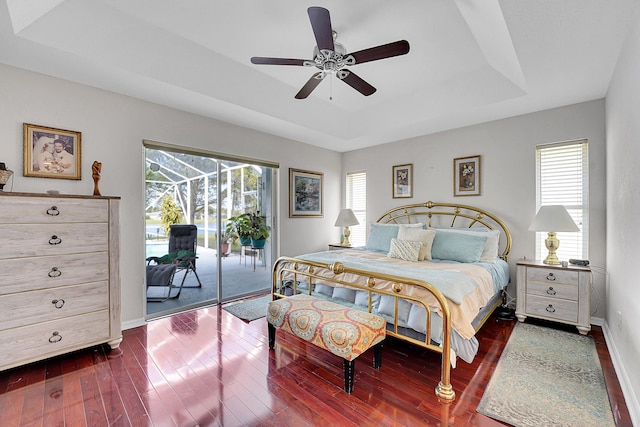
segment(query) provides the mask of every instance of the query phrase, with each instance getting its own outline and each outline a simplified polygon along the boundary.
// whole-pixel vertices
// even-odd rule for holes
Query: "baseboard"
[[[631,420],[634,426],[640,426],[640,403],[629,381],[629,378],[622,362],[609,327],[606,321],[602,325],[604,336],[612,361],[618,379],[620,383],[627,407],[629,411]]]
[[[598,326],[603,327],[605,320],[604,318],[595,317],[591,317],[590,320],[590,324]]]
[[[122,330],[132,329],[133,328],[145,325],[146,323],[145,319],[143,318],[139,318],[141,319],[136,319],[128,321],[122,323]]]

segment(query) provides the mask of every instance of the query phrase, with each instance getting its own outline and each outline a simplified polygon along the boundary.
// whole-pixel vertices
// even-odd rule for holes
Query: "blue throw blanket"
[[[410,278],[428,282],[436,288],[448,299],[457,304],[461,304],[465,296],[475,290],[477,286],[476,281],[464,274],[456,271],[452,271],[430,270],[426,268],[414,267],[409,267],[395,263],[373,262],[370,260],[363,260],[355,256],[346,255],[344,251],[337,252],[335,251],[327,251],[302,255],[297,257],[303,260],[313,261],[322,263],[331,264],[339,261],[347,267],[358,269]]]

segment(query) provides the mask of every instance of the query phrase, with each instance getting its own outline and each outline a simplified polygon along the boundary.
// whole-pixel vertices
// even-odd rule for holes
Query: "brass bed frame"
[[[345,287],[368,292],[368,311],[372,310],[372,294],[388,295],[394,297],[394,313],[392,326],[388,329],[387,334],[441,354],[441,378],[435,390],[437,396],[446,401],[454,401],[455,393],[450,382],[450,354],[451,322],[449,304],[443,294],[430,283],[409,278],[346,267],[340,262],[329,264],[288,257],[280,257],[275,263],[273,269],[272,295],[274,299],[288,297],[287,285],[293,286],[293,294],[298,293],[298,287],[301,291],[312,293],[313,285],[318,282],[335,287]],[[376,220],[377,223],[405,224],[422,222],[429,226],[464,228],[475,228],[500,229],[501,233],[499,256],[506,261],[512,242],[508,227],[496,216],[482,209],[460,204],[438,203],[429,201],[424,203],[403,205],[390,210]],[[427,312],[425,340],[419,340],[403,334],[398,324],[398,308],[399,298],[423,306]],[[432,343],[431,336],[431,307],[421,299],[405,294],[408,287],[416,287],[425,290],[435,298],[443,322],[441,347]],[[476,325],[475,330],[478,331],[502,301],[498,298]],[[355,283],[347,278],[354,275],[366,278],[366,285]]]

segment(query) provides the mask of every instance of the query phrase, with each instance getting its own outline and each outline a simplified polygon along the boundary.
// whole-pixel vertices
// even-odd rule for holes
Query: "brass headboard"
[[[459,228],[474,228],[501,229],[500,238],[501,258],[506,261],[511,248],[512,242],[510,231],[504,222],[494,215],[482,209],[467,205],[446,203],[429,202],[404,205],[389,210],[377,219],[376,223],[408,224],[421,222],[433,227],[440,226],[445,226]]]

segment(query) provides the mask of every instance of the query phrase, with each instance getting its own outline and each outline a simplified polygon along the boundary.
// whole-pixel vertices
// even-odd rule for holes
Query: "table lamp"
[[[345,246],[351,246],[349,239],[350,235],[350,231],[349,227],[353,225],[358,225],[359,223],[355,215],[351,209],[342,209],[334,225],[337,226],[344,227],[343,238],[341,244]]]
[[[3,191],[3,189],[5,185],[9,180],[13,174],[13,171],[7,169],[5,163],[0,162],[0,191]]]
[[[555,254],[559,246],[559,241],[556,237],[556,232],[576,232],[581,230],[575,223],[565,207],[561,205],[548,205],[540,208],[529,228],[529,231],[545,232],[549,233],[545,241],[545,245],[548,250],[548,254],[543,263],[553,265],[560,265],[561,263]]]

